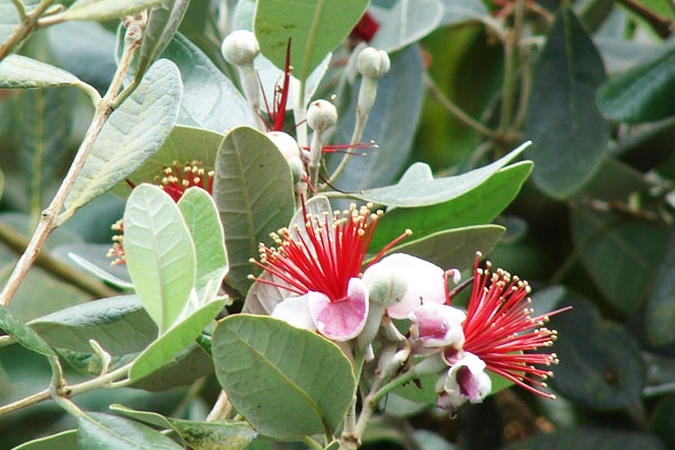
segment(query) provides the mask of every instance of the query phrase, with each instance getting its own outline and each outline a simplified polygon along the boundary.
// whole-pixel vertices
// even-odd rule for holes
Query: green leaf
[[[11,0],[0,0],[0,42],[5,42],[20,23],[16,8]],[[40,0],[22,0],[22,2],[26,8],[27,12],[29,12],[42,1]]]
[[[352,157],[347,168],[338,181],[337,187],[349,192],[388,184],[393,182],[409,158],[417,122],[420,118],[422,101],[424,95],[423,68],[422,58],[419,46],[415,45],[391,56],[391,69],[387,76],[378,81],[377,98],[363,133],[363,142],[374,140],[379,148],[365,150],[367,157]],[[336,127],[337,131],[334,142],[338,144],[349,143],[355,126],[359,87],[354,85],[348,110],[342,113]],[[328,158],[328,168],[333,171],[342,159],[343,155],[339,153]],[[402,122],[411,126],[399,126]]]
[[[101,299],[74,306],[33,320],[28,324],[52,347],[86,353],[93,353],[89,340],[96,340],[104,350],[112,355],[122,355],[139,352],[146,348],[157,337],[157,327],[144,309],[138,298],[134,295],[128,295]]]
[[[248,423],[239,421],[230,421],[208,422],[177,419],[163,416],[154,412],[136,411],[121,405],[111,405],[111,409],[116,412],[139,421],[167,429],[172,429],[192,448],[196,450],[217,450],[221,449],[234,450],[242,450],[258,435]]]
[[[176,125],[158,150],[140,167],[113,188],[112,192],[125,198],[131,191],[131,186],[126,182],[127,178],[134,186],[143,183],[156,183],[158,178],[164,175],[162,170],[167,167],[173,167],[177,161],[179,165],[195,160],[201,162],[201,166],[207,171],[215,168],[215,160],[218,149],[223,139],[223,135],[205,129]]]
[[[225,132],[237,126],[244,125],[256,126],[257,120],[254,112],[246,100],[231,82],[200,49],[182,35],[176,34],[164,52],[163,57],[172,60],[179,68],[184,86],[183,96],[180,113],[179,123],[187,125],[193,125],[221,133]]]
[[[675,343],[675,234],[671,228],[668,241],[665,245],[665,254],[655,270],[653,281],[647,300],[646,309],[644,318],[647,337],[651,344],[657,346],[666,346]]]
[[[151,8],[153,6],[163,2],[165,0],[78,0],[62,14],[63,20],[76,20],[99,21],[115,19]]]
[[[210,281],[219,287],[228,271],[228,266],[223,227],[221,223],[216,205],[212,197],[205,190],[195,187],[187,190],[178,203],[179,208],[190,232],[195,245],[197,262],[196,283],[195,287],[198,293],[198,298],[201,299],[203,291]]]
[[[405,0],[398,0],[391,9],[370,6],[369,12],[380,25],[373,39],[368,45],[389,52],[394,52],[404,47],[420,40],[439,26],[443,15],[443,4],[437,0],[416,0],[412,2]]]
[[[350,362],[336,345],[314,333],[296,328],[274,318],[241,314],[228,317],[218,324],[213,336],[213,352],[218,380],[229,395],[233,405],[261,434],[278,439],[295,439],[301,436],[319,433],[332,434],[340,425],[351,402],[355,386],[355,381]]]
[[[416,207],[432,205],[449,201],[462,195],[481,185],[520,153],[531,143],[527,142],[500,159],[484,167],[456,176],[434,179],[430,168],[426,164],[420,163],[413,164],[403,175],[398,183],[394,185],[366,190],[358,194],[349,195],[361,200],[389,206],[404,207]]]
[[[161,334],[175,322],[187,303],[196,279],[196,260],[195,247],[186,224],[177,206],[168,194],[158,187],[144,184],[134,189],[128,199],[124,217],[124,243],[127,267],[138,296],[149,314],[158,326]]]
[[[170,132],[177,118],[182,90],[179,71],[170,61],[160,60],[152,66],[141,83],[129,97],[112,113],[95,142],[93,148],[66,201],[66,209],[72,212],[110,189],[143,164],[162,144]]]
[[[450,26],[459,25],[469,21],[475,21],[488,16],[489,13],[484,3],[480,0],[442,0],[444,12],[441,24],[444,26]]]
[[[598,104],[601,111],[611,120],[630,123],[652,122],[675,115],[675,101],[670,94],[675,88],[675,68],[673,64],[675,60],[675,47],[672,43],[661,47],[651,53],[637,65],[609,80],[601,86],[598,92]]]
[[[533,178],[538,187],[550,196],[561,198],[568,197],[574,193],[590,178],[605,154],[609,135],[609,126],[598,110],[595,101],[596,90],[605,78],[603,63],[591,39],[586,33],[571,9],[563,8],[553,26],[533,71],[534,78],[526,122],[526,136],[532,139],[535,145],[526,152],[526,157],[532,159],[535,165]]]
[[[19,154],[21,172],[26,183],[26,192],[30,194],[27,208],[32,217],[37,218],[53,195],[54,189],[60,182],[67,166],[65,157],[69,156],[63,149],[68,147],[73,117],[72,110],[75,104],[71,91],[62,89],[38,89],[23,91],[18,100],[18,113],[21,118],[18,133],[19,142],[22,150]]]
[[[660,441],[654,436],[643,432],[625,431],[615,428],[605,429],[586,427],[561,428],[553,433],[538,434],[504,447],[503,450],[567,450],[574,449],[613,450],[618,448],[648,450],[665,450]]]
[[[190,3],[190,0],[171,0],[167,2],[162,2],[152,7],[148,14],[148,20],[144,32],[141,48],[139,53],[135,76],[137,80],[140,79],[152,63],[159,57],[169,44],[176,33]]]
[[[225,304],[224,300],[215,300],[196,310],[187,317],[183,318],[171,328],[163,334],[144,351],[138,357],[131,368],[129,376],[132,381],[136,381],[147,376],[171,362],[180,352],[186,349],[223,309]]]
[[[483,224],[492,221],[514,199],[531,170],[532,162],[522,162],[507,167],[498,171],[482,184],[462,195],[446,202],[428,206],[413,208],[395,208],[385,214],[379,219],[375,234],[369,247],[369,252],[375,252],[399,236],[408,228],[412,230],[414,238],[419,238],[440,231],[458,227]]]
[[[63,432],[30,441],[13,448],[12,450],[75,450],[80,449],[77,439],[77,430],[68,430]]]
[[[56,356],[54,352],[44,340],[33,330],[9,312],[4,306],[0,305],[0,328],[10,335],[14,337],[21,345],[30,350],[41,354],[45,356]]]
[[[294,212],[294,200],[292,176],[288,164],[275,145],[263,134],[251,128],[239,127],[227,134],[220,147],[216,160],[216,176],[214,182],[214,196],[225,231],[226,246],[230,265],[229,281],[240,293],[246,293],[252,282],[247,277],[254,269],[248,260],[258,254],[258,243],[269,241],[269,234],[287,225]]]
[[[552,369],[555,374],[549,381],[550,386],[556,391],[579,406],[603,410],[610,410],[628,407],[640,398],[645,383],[646,369],[639,347],[630,334],[617,324],[601,319],[597,310],[586,298],[568,291],[561,306],[572,306],[571,310],[551,318],[549,328],[558,330],[558,337],[554,347],[560,363]]]
[[[649,294],[649,286],[653,282],[660,258],[666,247],[669,229],[661,224],[578,208],[573,210],[572,219],[572,232],[575,247],[584,265],[599,289],[611,304],[627,314],[633,313],[640,309]]]
[[[650,418],[649,427],[650,431],[658,436],[662,442],[666,444],[667,448],[673,448],[675,445],[675,395],[671,394],[660,400],[654,409]]]
[[[477,250],[486,255],[499,240],[504,232],[504,228],[496,225],[481,225],[447,230],[431,234],[420,239],[404,243],[391,249],[388,253],[406,253],[429,261],[444,268],[455,268],[464,269],[472,267]]]
[[[83,450],[108,450],[112,449],[129,450],[181,450],[184,448],[167,437],[147,426],[120,417],[99,413],[89,413],[78,418],[78,443]]]
[[[286,50],[289,38],[291,39],[291,64],[297,69],[296,74],[302,83],[324,58],[331,51],[345,39],[364,13],[370,1],[366,0],[353,0],[348,3],[322,0],[295,0],[291,3],[283,0],[260,0],[257,4],[254,22],[254,30],[260,44],[261,52],[278,67],[284,67]]]
[[[17,55],[8,55],[5,59],[0,62],[0,89],[30,89],[47,87],[52,86],[80,86],[84,84],[81,80],[71,73],[54,66],[28,57]]]
[[[168,362],[164,362],[162,366],[147,376],[139,380],[134,381],[131,387],[154,392],[163,392],[176,387],[188,385],[203,377],[213,375],[214,372],[213,361],[210,356],[206,354],[202,348],[196,345],[190,345],[189,348],[176,355]]]

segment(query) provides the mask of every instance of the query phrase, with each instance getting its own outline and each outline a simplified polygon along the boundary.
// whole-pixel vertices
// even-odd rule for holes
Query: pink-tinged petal
[[[401,301],[387,309],[389,315],[394,318],[399,319],[407,318],[410,313],[420,305],[429,303],[444,304],[446,300],[444,270],[432,263],[410,255],[399,253],[395,253],[382,259],[378,264],[386,264],[400,269],[407,275],[407,290]]]
[[[352,278],[349,282],[347,298],[331,302],[327,296],[312,291],[308,295],[309,309],[318,330],[323,336],[336,341],[346,341],[357,337],[365,326],[368,314],[368,293],[364,282],[358,278]]]
[[[460,349],[464,343],[464,336],[462,324],[466,318],[466,314],[461,309],[446,305],[440,305],[433,303],[428,303],[416,308],[409,316],[411,323],[411,333],[412,339],[420,342],[423,347],[428,348],[438,348],[449,346]]]
[[[463,396],[472,403],[480,403],[490,392],[492,388],[492,383],[489,375],[485,372],[486,364],[479,358],[473,354],[465,352],[463,357],[452,366],[447,373],[443,388],[451,397],[459,395]]]
[[[325,295],[317,293],[311,293],[301,296],[290,297],[277,304],[271,314],[271,317],[277,318],[283,320],[291,325],[295,327],[312,331],[318,331],[311,314],[308,302],[308,298],[310,294],[319,295],[325,297]]]

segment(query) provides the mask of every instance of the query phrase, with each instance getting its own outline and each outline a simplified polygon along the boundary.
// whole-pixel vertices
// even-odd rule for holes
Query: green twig
[[[516,0],[513,28],[508,33],[507,38],[504,42],[504,76],[501,103],[499,130],[503,135],[507,136],[513,125],[512,115],[514,107],[513,105],[516,94],[516,81],[517,75],[521,33],[524,20],[524,14],[526,6],[526,0]]]
[[[616,0],[621,4],[648,23],[652,28],[661,38],[665,39],[671,36],[673,29],[673,21],[656,13],[634,0]]]
[[[22,23],[25,19],[27,14],[25,6],[21,1],[22,0],[11,0],[15,7],[17,11],[18,18]]]

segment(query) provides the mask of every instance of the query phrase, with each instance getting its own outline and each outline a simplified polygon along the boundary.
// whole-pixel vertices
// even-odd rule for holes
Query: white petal
[[[285,321],[295,327],[312,331],[316,331],[316,327],[310,313],[308,302],[308,293],[302,296],[290,297],[277,304],[272,312],[271,316]]]

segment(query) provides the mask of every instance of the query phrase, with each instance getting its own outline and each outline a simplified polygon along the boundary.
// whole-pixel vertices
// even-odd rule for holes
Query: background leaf
[[[69,430],[60,433],[27,442],[12,449],[13,450],[76,450],[80,448],[77,439],[77,430]]]
[[[0,0],[0,42],[5,42],[9,37],[20,22],[16,9],[16,8],[11,0]],[[26,7],[27,11],[31,10],[40,3],[41,0],[23,0],[22,2]]]
[[[552,433],[536,435],[522,441],[506,446],[503,450],[568,450],[574,448],[600,450],[612,450],[618,448],[632,448],[644,450],[664,450],[665,448],[658,439],[645,433],[612,429],[603,429],[587,427],[572,427],[558,430]]]
[[[675,329],[672,325],[675,321],[675,278],[674,274],[675,268],[675,234],[671,228],[668,239],[665,245],[665,253],[662,260],[654,270],[655,271],[647,299],[645,315],[645,330],[650,343],[656,346],[667,346],[675,342]]]
[[[8,55],[0,64],[0,88],[7,89],[24,89],[39,88],[53,86],[79,86],[84,83],[74,75],[64,70],[59,68],[34,59],[19,55]]]
[[[253,270],[253,266],[248,262],[250,258],[257,256],[259,242],[269,242],[269,234],[287,225],[294,212],[293,182],[288,164],[275,145],[262,133],[247,127],[239,127],[231,131],[222,142],[216,161],[216,176],[214,182],[214,196],[225,231],[226,246],[230,265],[229,283],[241,293],[246,293],[252,282],[247,277]]]
[[[282,321],[268,317],[240,314],[227,317],[214,330],[213,349],[217,377],[223,387],[227,391],[234,406],[261,434],[278,439],[293,439],[305,435],[334,432],[341,422],[352,399],[355,382],[351,365],[340,349],[331,342],[311,332],[293,327]]]
[[[609,135],[609,126],[599,112],[595,103],[596,90],[605,77],[602,61],[593,43],[570,8],[565,7],[557,16],[556,21],[534,68],[534,78],[526,122],[526,136],[533,140],[534,146],[524,154],[535,163],[533,178],[538,187],[551,196],[564,198],[574,193],[589,179],[604,155]]]
[[[171,326],[181,313],[195,284],[196,274],[196,259],[194,243],[180,211],[170,196],[158,187],[144,184],[134,189],[128,200],[124,216],[124,245],[126,256],[126,263],[137,293],[143,305],[158,326],[161,334]]]
[[[637,65],[605,82],[598,91],[598,104],[601,111],[612,120],[630,123],[651,122],[675,115],[675,102],[669,94],[675,87],[675,70],[672,63],[675,56],[675,47],[672,43],[652,52]]]
[[[284,67],[286,48],[290,37],[291,41],[291,63],[296,69],[295,75],[302,81],[306,80],[310,73],[316,68],[326,55],[345,39],[364,12],[369,2],[368,0],[354,0],[347,4],[338,2],[321,0],[294,0],[290,2],[279,0],[262,0],[257,3],[254,21],[254,31],[260,44],[261,52],[278,67]]]
[[[24,323],[9,312],[5,307],[0,305],[0,328],[8,334],[14,337],[21,345],[30,350],[45,356],[55,356],[54,352],[44,340],[34,331]]]
[[[144,163],[161,145],[169,134],[177,118],[182,88],[179,74],[175,66],[169,61],[164,60],[156,62],[144,77],[143,81],[109,118],[95,142],[92,150],[66,201],[66,208],[72,212],[110,189]]]

